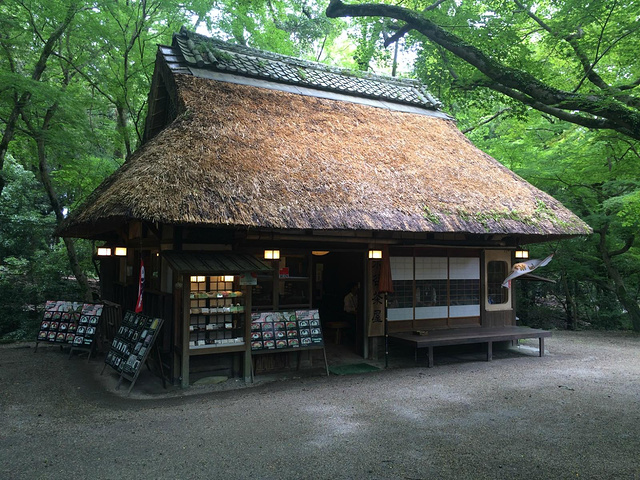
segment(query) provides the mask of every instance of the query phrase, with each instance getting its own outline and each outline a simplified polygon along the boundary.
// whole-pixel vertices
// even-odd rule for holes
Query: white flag
[[[546,265],[550,262],[554,255],[552,254],[542,260],[538,259],[534,259],[523,262],[517,263],[513,265],[511,272],[502,284],[502,287],[510,288],[512,280],[522,275],[529,273],[538,268]]]

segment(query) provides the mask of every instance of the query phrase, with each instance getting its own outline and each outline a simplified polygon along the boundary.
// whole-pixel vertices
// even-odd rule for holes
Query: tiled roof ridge
[[[436,109],[442,104],[431,95],[420,81],[413,79],[393,77],[350,70],[285,55],[227,42],[191,31],[183,26],[178,34],[174,34],[174,44],[179,47],[187,64],[200,68],[212,68],[223,71],[270,79],[275,79],[267,72],[262,72],[249,66],[246,70],[237,68],[229,54],[237,54],[249,59],[253,59],[259,67],[263,61],[278,63],[296,69],[296,79],[284,75],[279,80],[290,83],[330,90],[342,91],[352,94],[386,98],[386,100],[419,105],[425,108]],[[350,84],[338,86],[326,83],[324,77],[328,75],[347,80]],[[397,98],[389,94],[390,89],[396,89]],[[400,90],[411,92],[410,94],[399,94]],[[305,78],[314,74],[320,78]],[[380,93],[368,91],[380,89]]]

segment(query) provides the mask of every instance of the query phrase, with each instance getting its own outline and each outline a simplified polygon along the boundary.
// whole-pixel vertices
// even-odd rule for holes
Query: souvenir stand
[[[235,354],[241,357],[243,376],[247,382],[251,377],[251,353],[249,341],[251,320],[251,285],[256,284],[256,273],[271,271],[271,267],[266,265],[251,255],[228,251],[208,252],[170,251],[162,254],[173,271],[173,281],[176,291],[182,290],[181,306],[175,334],[175,350],[180,360],[181,385],[186,388],[189,384],[190,358],[198,355]]]

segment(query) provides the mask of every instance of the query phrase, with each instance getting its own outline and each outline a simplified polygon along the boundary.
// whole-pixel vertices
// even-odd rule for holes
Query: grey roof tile
[[[178,48],[188,66],[221,72],[227,72],[269,81],[306,87],[392,102],[418,106],[436,111],[441,104],[426,89],[424,85],[414,80],[372,75],[335,68],[330,66],[229,43],[194,33],[183,27],[179,33],[174,35],[173,46]]]

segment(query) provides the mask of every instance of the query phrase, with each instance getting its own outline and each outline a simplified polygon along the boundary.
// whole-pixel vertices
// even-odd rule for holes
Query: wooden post
[[[389,367],[388,366],[389,345],[388,336],[388,330],[387,307],[387,294],[385,291],[384,296],[384,317],[385,315],[384,322],[384,326],[385,348],[385,368]]]
[[[244,304],[245,314],[245,324],[244,335],[245,347],[243,361],[243,373],[244,381],[247,382],[253,381],[253,366],[251,352],[251,320],[252,298],[252,286],[247,285],[244,292],[245,298]]]
[[[189,386],[189,342],[190,334],[189,329],[190,317],[189,313],[190,309],[190,275],[184,274],[182,278],[183,290],[182,315],[182,341],[181,364],[181,387],[185,388]]]

